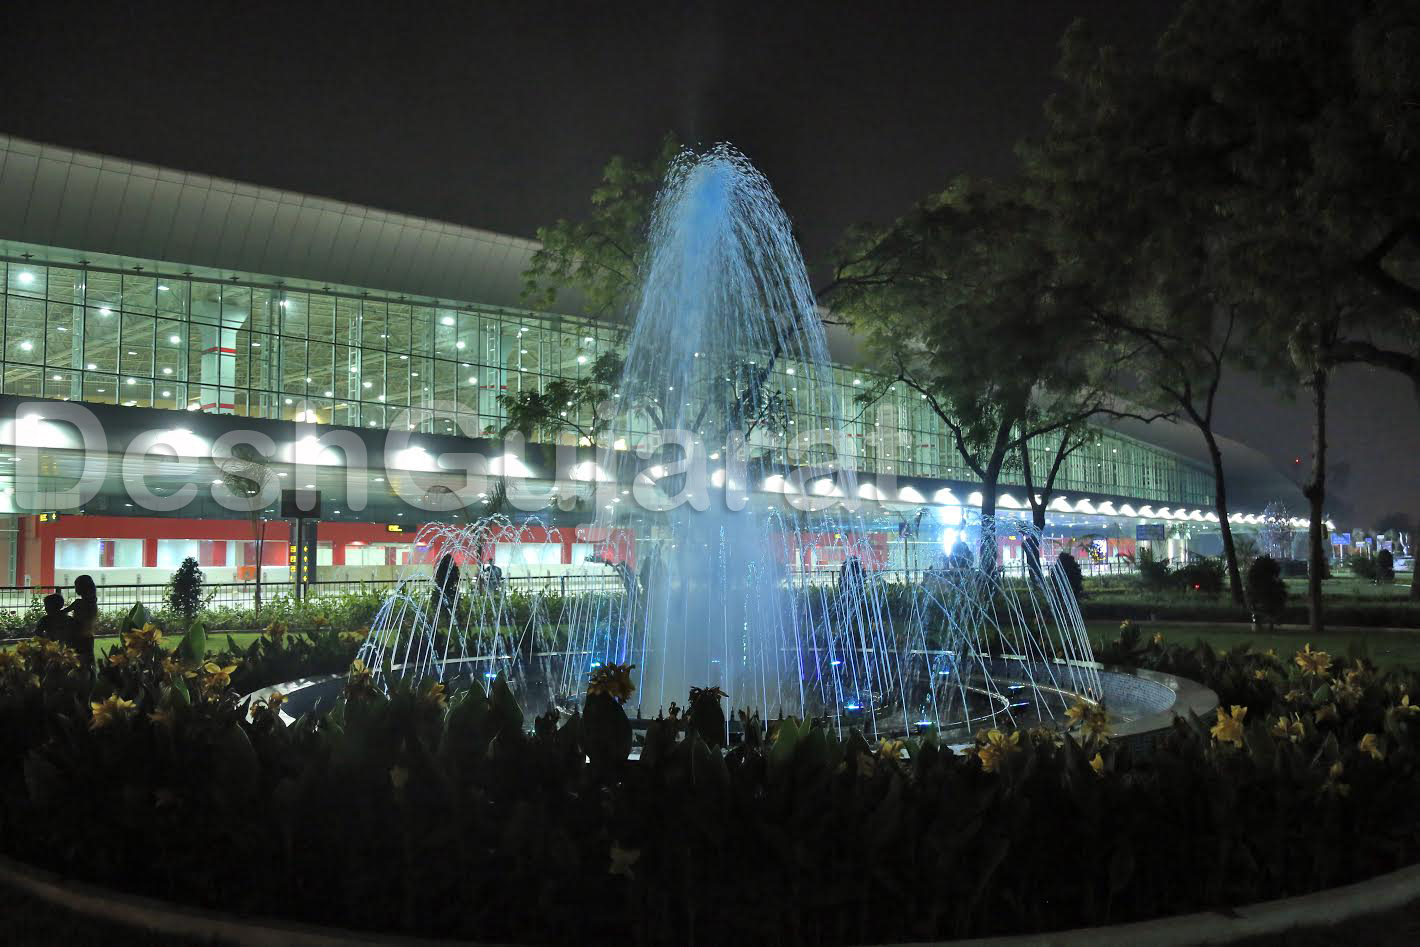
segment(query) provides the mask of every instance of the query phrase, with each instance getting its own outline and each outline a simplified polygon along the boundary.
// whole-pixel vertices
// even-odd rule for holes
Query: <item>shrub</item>
[[[1147,591],[1158,594],[1168,591],[1173,587],[1170,571],[1166,560],[1160,560],[1156,559],[1151,549],[1140,549],[1138,560],[1141,586]]]
[[[1084,599],[1084,584],[1082,572],[1078,563],[1074,556],[1067,552],[1062,551],[1057,557],[1058,568],[1077,602]]]
[[[1394,558],[1390,550],[1383,549],[1378,552],[1375,562],[1375,581],[1380,582],[1393,582],[1395,577]]]
[[[1286,604],[1288,590],[1282,578],[1279,564],[1270,556],[1263,555],[1255,558],[1247,570],[1246,583],[1249,600],[1254,611],[1254,620],[1260,622],[1264,620],[1273,627],[1281,617]]]
[[[172,612],[188,623],[194,620],[202,604],[202,593],[205,577],[196,559],[187,557],[171,577],[168,593],[168,602]]]
[[[1099,718],[1082,702],[1072,731],[987,731],[955,753],[933,735],[873,744],[857,731],[737,713],[745,740],[723,754],[709,744],[725,727],[712,689],[702,690],[689,715],[651,722],[637,763],[628,763],[627,675],[613,679],[583,717],[539,717],[530,734],[507,682],[448,693],[431,682],[396,682],[386,696],[356,667],[340,700],[287,725],[270,698],[242,706],[228,662],[197,652],[202,632],[192,629],[176,654],[132,617],[94,685],[56,643],[28,643],[0,665],[0,842],[6,852],[80,879],[143,891],[192,906],[434,936],[542,943],[866,943],[1040,932],[1236,905],[1352,882],[1420,858],[1420,812],[1415,805],[1420,679],[1304,649],[1296,655],[1169,645],[1128,626],[1099,652],[1197,679],[1220,694],[1219,712],[1182,721],[1145,753],[1084,729]]]
[[[1186,594],[1191,593],[1212,597],[1216,597],[1222,593],[1225,580],[1225,570],[1221,559],[1206,557],[1200,557],[1173,571],[1172,577],[1178,588]]]

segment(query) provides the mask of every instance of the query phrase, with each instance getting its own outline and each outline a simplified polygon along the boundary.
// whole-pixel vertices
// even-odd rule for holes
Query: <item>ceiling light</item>
[[[18,282],[23,285],[29,285],[33,283],[35,278],[33,273],[28,271],[20,271],[18,274]]]
[[[168,338],[172,344],[178,344],[182,341],[180,335],[173,334]]]
[[[27,352],[32,351],[33,347],[33,343],[29,340],[25,340],[20,343],[20,350]]]

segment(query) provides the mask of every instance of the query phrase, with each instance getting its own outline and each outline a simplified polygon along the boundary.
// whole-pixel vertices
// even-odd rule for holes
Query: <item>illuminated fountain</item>
[[[1050,718],[1076,693],[1098,693],[1099,679],[1075,601],[1053,569],[1031,579],[984,573],[965,557],[948,557],[958,528],[943,530],[947,546],[938,568],[909,582],[887,580],[888,558],[872,535],[874,517],[890,516],[857,481],[825,419],[852,416],[859,408],[835,386],[815,300],[787,218],[764,178],[739,153],[721,145],[702,155],[686,153],[673,165],[655,210],[643,282],[607,442],[628,445],[630,451],[602,451],[603,465],[623,478],[586,533],[602,537],[596,558],[614,566],[620,584],[609,593],[570,596],[553,616],[530,599],[510,608],[510,589],[486,567],[493,544],[518,542],[521,526],[499,516],[462,527],[433,525],[420,532],[422,554],[383,606],[362,656],[368,665],[418,677],[510,673],[531,715],[551,704],[575,709],[590,669],[605,663],[634,663],[639,714],[650,718],[685,700],[690,687],[719,687],[731,709],[826,720],[886,735],[931,726],[946,729]],[[810,548],[838,568],[808,569]]]

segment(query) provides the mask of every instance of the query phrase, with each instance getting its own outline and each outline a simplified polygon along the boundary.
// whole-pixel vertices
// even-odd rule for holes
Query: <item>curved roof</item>
[[[232,270],[321,284],[347,286],[439,299],[475,301],[489,305],[519,307],[523,272],[538,246],[534,241],[322,198],[44,144],[0,134],[0,252],[23,250],[13,244],[38,244],[80,251],[94,263],[101,254],[123,268],[168,260],[229,275]]]

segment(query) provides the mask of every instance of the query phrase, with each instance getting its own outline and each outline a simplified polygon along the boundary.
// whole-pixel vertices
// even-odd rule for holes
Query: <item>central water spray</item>
[[[530,697],[574,708],[592,668],[610,662],[634,664],[639,713],[650,718],[686,701],[691,687],[719,687],[734,710],[828,720],[882,733],[1051,716],[1068,695],[1098,686],[1078,608],[1054,571],[1012,579],[956,558],[918,580],[889,584],[880,573],[888,559],[873,533],[903,509],[881,507],[882,490],[858,485],[850,447],[837,426],[863,409],[834,377],[814,295],[788,219],[763,176],[741,154],[722,144],[702,154],[687,152],[674,162],[657,203],[620,384],[611,405],[601,467],[619,489],[598,493],[597,521],[581,531],[597,543],[596,559],[615,567],[621,582],[613,594],[569,595],[552,618],[540,605],[510,611],[507,589],[487,582],[487,549],[524,529],[505,520],[427,528],[426,558],[412,567],[377,619],[364,653],[372,667],[386,661],[403,674],[444,676],[452,666],[486,676],[507,670]]]

